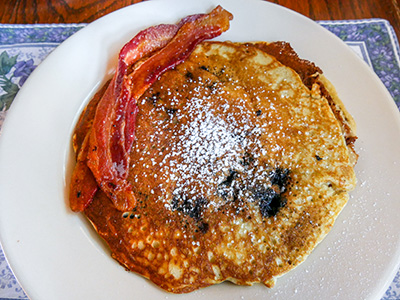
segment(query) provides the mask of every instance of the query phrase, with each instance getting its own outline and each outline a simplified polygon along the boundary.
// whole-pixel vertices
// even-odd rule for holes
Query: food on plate
[[[93,99],[82,114],[75,131],[73,140],[77,155],[77,163],[71,182],[71,209],[84,212],[97,232],[109,245],[113,257],[127,269],[143,275],[164,290],[175,293],[185,293],[225,281],[243,285],[261,283],[272,288],[276,279],[299,265],[326,235],[348,199],[348,194],[355,186],[356,180],[353,168],[358,158],[353,146],[356,139],[354,121],[341,102],[334,88],[314,64],[300,58],[287,42],[254,42],[244,43],[205,41],[228,29],[231,14],[218,7],[209,14],[185,17],[178,25],[154,27],[140,33],[122,49],[117,70],[113,78]],[[199,32],[205,37],[198,40]]]
[[[163,73],[181,63],[188,57],[198,43],[204,40],[218,36],[229,28],[229,22],[233,15],[219,6],[208,14],[191,15],[183,19],[176,25],[162,25],[154,26],[142,31],[124,46],[120,52],[117,70],[108,87],[97,104],[91,127],[77,152],[77,163],[72,176],[72,189],[70,195],[70,205],[73,211],[82,211],[92,200],[98,188],[105,192],[119,210],[132,209],[136,204],[136,198],[130,184],[127,179],[129,169],[130,151],[134,140],[137,109],[137,101],[151,84]]]

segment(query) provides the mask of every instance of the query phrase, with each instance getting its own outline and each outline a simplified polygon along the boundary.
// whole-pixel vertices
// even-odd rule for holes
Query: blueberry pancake
[[[289,45],[281,42],[263,43],[201,42],[185,61],[161,75],[138,100],[135,136],[130,153],[129,173],[127,179],[137,200],[135,208],[123,211],[117,209],[104,191],[98,190],[84,212],[100,236],[106,241],[114,258],[127,269],[140,274],[165,290],[174,293],[186,293],[197,289],[226,281],[241,285],[260,283],[272,288],[276,279],[299,265],[325,236],[348,200],[348,192],[355,188],[356,180],[353,168],[358,156],[354,153],[355,123],[340,101],[333,87],[314,64],[299,58]],[[77,127],[90,129],[93,116],[90,105]],[[82,128],[75,133],[75,148],[79,149],[85,134]]]

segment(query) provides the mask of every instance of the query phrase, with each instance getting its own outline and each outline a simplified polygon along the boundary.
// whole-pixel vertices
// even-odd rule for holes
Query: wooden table
[[[22,24],[39,23],[89,23],[102,16],[125,6],[140,2],[141,0],[62,0],[14,0],[10,1],[0,1],[0,23],[18,23]],[[375,18],[383,18],[388,20],[394,28],[398,37],[400,37],[400,0],[285,0],[273,0],[272,2],[286,7],[298,12],[315,20],[333,20],[352,19]]]

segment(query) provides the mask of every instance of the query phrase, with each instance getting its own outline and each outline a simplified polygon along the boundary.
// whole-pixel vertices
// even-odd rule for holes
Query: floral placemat
[[[85,26],[85,24],[60,24],[56,25],[0,25],[0,130],[8,109],[11,105],[14,98],[30,74],[60,43]],[[372,68],[382,81],[392,96],[398,108],[400,109],[400,71],[399,44],[392,28],[387,20],[377,19],[369,19],[367,20],[333,21],[320,21],[319,23],[344,41]],[[10,268],[0,245],[0,300],[21,299],[29,299],[15,278]],[[387,290],[382,300],[400,300],[400,270]]]

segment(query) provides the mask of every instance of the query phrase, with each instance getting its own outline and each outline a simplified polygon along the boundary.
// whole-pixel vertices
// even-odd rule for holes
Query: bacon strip
[[[109,84],[111,80],[110,80],[98,91],[82,113],[75,128],[73,140],[73,146],[75,150],[77,162],[72,175],[71,179],[69,201],[71,210],[76,212],[83,211],[90,203],[98,188],[97,183],[91,171],[87,165],[88,144],[92,123],[97,106]]]
[[[137,101],[158,77],[168,70],[183,62],[191,53],[197,44],[206,39],[214,38],[229,28],[229,20],[233,19],[230,13],[219,6],[208,14],[201,14],[189,16],[183,19],[176,25],[160,25],[149,28],[141,32],[123,47],[120,53],[117,71],[98,106],[88,140],[87,155],[86,159],[78,160],[77,168],[81,168],[76,173],[89,177],[85,169],[83,160],[90,169],[99,188],[104,191],[113,202],[116,208],[122,211],[132,209],[137,203],[131,186],[127,180],[129,169],[130,152],[134,139],[136,116],[138,111]],[[86,192],[87,198],[78,199],[85,205],[76,205],[77,209],[84,209],[91,200],[95,192],[94,187],[90,184],[93,194]],[[79,180],[78,184],[83,184]]]

